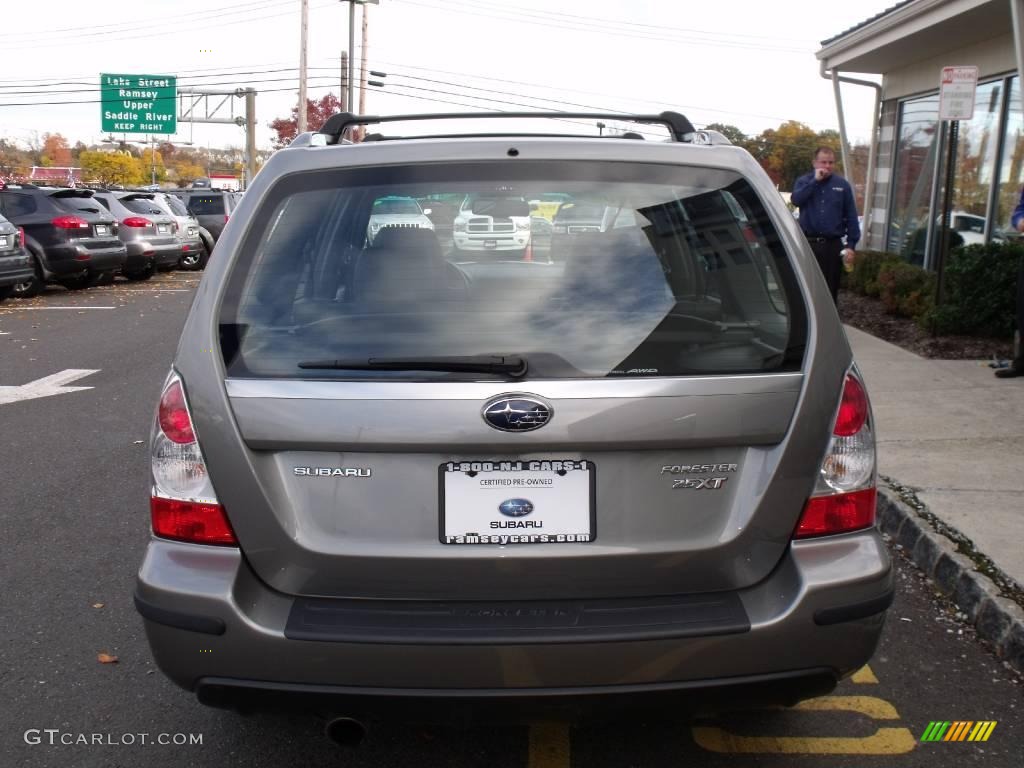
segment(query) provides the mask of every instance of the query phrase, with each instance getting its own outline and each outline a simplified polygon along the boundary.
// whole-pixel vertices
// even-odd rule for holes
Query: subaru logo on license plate
[[[505,396],[491,401],[484,407],[482,415],[486,423],[493,428],[501,431],[512,432],[521,432],[534,430],[542,427],[550,421],[554,413],[550,406],[540,400],[524,396]]]
[[[531,501],[523,498],[513,498],[503,501],[498,507],[499,511],[504,515],[508,517],[522,517],[531,514],[534,510],[534,506]]]

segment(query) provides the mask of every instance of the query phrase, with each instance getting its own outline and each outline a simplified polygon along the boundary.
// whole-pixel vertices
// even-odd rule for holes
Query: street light
[[[347,109],[350,113],[355,113],[355,82],[354,78],[355,68],[354,54],[355,42],[355,8],[356,4],[379,4],[379,0],[340,0],[340,2],[349,2],[349,46],[348,69],[348,100]]]

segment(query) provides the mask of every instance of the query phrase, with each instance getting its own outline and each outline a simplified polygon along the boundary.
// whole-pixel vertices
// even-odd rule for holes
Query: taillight
[[[237,541],[220,505],[183,501],[151,496],[151,520],[154,534],[159,537],[198,543],[237,546]]]
[[[229,214],[225,214],[224,220],[225,224],[228,223],[229,219]]]
[[[20,245],[24,249],[26,240],[25,235],[25,231],[23,227],[18,227]]]
[[[812,496],[808,499],[794,534],[794,539],[849,532],[874,526],[876,508],[875,443],[870,417],[870,407],[865,388],[855,368],[846,374],[828,450],[819,469],[818,477]]]
[[[152,227],[153,225],[151,221],[143,217],[128,217],[121,222],[124,226],[141,228]]]
[[[194,543],[237,546],[237,541],[223,507],[219,502],[211,482],[190,414],[184,388],[179,377],[173,371],[166,383],[159,402],[151,440],[151,466],[153,485],[151,496],[151,518],[153,533],[159,537]]]
[[[55,228],[71,230],[80,229],[89,229],[89,224],[83,219],[74,215],[67,215],[52,219],[51,223]]]

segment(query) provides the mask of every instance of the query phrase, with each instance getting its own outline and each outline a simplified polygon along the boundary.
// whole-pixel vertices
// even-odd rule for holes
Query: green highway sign
[[[163,75],[113,74],[101,74],[101,107],[102,131],[113,133],[125,132],[171,134],[176,132],[176,77]]]

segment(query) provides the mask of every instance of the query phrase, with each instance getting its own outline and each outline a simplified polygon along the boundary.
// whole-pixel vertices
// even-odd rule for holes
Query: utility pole
[[[301,37],[300,60],[299,89],[299,99],[297,117],[297,135],[307,131],[307,49],[308,27],[308,0],[301,0]]]
[[[151,185],[156,185],[155,141],[155,136],[151,135],[151,162],[152,166],[151,173]]]
[[[348,88],[348,79],[349,55],[347,51],[342,51],[341,56],[341,74],[339,100],[342,109],[347,110],[349,105]]]
[[[361,66],[360,87],[359,114],[365,114],[366,110],[365,103],[366,99],[367,79],[367,64],[368,28],[368,10],[367,5],[363,2],[362,13],[361,46]],[[366,131],[360,130],[361,135]]]
[[[245,188],[247,189],[252,182],[256,173],[256,117],[255,104],[256,90],[252,88],[245,88],[246,119],[246,156],[247,164],[246,169]]]

